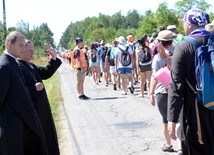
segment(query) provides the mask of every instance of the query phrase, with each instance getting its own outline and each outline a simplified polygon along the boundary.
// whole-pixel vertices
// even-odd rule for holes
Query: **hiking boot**
[[[167,146],[169,145],[164,144],[161,149],[163,150],[161,151],[168,152],[174,152],[173,146],[171,145]]]
[[[83,100],[87,100],[91,98],[89,97],[88,97],[85,95],[81,95],[80,94],[79,99]]]
[[[117,88],[116,84],[113,84],[113,90],[117,90]]]

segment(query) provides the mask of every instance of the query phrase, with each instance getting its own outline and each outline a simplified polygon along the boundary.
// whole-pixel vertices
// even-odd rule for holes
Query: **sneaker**
[[[83,100],[87,100],[91,98],[89,97],[88,97],[85,95],[81,95],[80,94],[79,99]]]
[[[113,90],[117,90],[117,88],[116,84],[113,84]]]
[[[127,95],[127,92],[123,92],[125,93],[122,93],[122,95]]]
[[[173,146],[172,145],[166,146],[168,145],[164,144],[161,149],[163,150],[161,151],[168,152],[174,152]]]
[[[182,150],[180,148],[177,152],[177,155],[183,155]]]
[[[144,98],[144,94],[143,96],[141,93],[137,95],[141,98]]]
[[[135,90],[134,86],[132,85],[133,92]]]
[[[133,86],[132,86],[128,88],[131,94],[135,93],[134,92]]]

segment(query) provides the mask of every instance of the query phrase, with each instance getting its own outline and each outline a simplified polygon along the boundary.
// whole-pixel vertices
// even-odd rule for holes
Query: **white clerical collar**
[[[17,59],[12,55],[6,50],[5,49],[4,53],[10,56],[15,59]]]

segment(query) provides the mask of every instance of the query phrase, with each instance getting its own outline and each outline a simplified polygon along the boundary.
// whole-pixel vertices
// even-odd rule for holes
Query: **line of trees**
[[[178,22],[178,19],[182,17],[185,12],[194,6],[199,8],[204,11],[209,9],[212,6],[204,1],[206,0],[181,0],[176,3],[174,10],[169,8],[166,2],[160,4],[155,13],[148,9],[143,15],[136,10],[132,10],[127,13],[127,15],[122,15],[120,11],[115,13],[111,16],[100,13],[98,17],[86,17],[83,21],[71,22],[66,29],[63,34],[57,46],[55,43],[53,37],[53,33],[49,28],[47,23],[43,23],[39,26],[34,26],[31,31],[29,27],[29,23],[25,23],[24,21],[20,21],[17,25],[17,27],[12,27],[8,28],[8,32],[15,30],[21,31],[27,38],[31,39],[34,44],[36,48],[36,53],[37,57],[44,56],[43,43],[45,42],[49,43],[55,47],[62,47],[66,49],[72,49],[74,46],[76,36],[77,37],[82,37],[85,43],[90,43],[94,41],[98,41],[103,40],[110,43],[117,37],[121,35],[126,36],[132,34],[137,38],[141,37],[144,33],[150,36],[153,32],[157,32],[159,27],[165,27],[168,25],[176,25],[180,33],[183,33],[183,29],[181,23]],[[3,53],[4,38],[3,25],[0,21],[0,53]],[[207,12],[210,16],[211,22],[214,18],[214,12]]]

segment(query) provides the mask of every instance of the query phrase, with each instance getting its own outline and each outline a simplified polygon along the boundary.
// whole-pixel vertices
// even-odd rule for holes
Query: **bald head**
[[[21,33],[17,31],[14,31],[10,32],[7,36],[5,40],[5,47],[10,54],[15,57],[21,57],[22,53],[23,54],[25,43],[25,36]]]
[[[5,47],[7,47],[8,43],[15,44],[15,43],[17,40],[17,38],[22,37],[24,37],[25,38],[23,34],[17,31],[14,31],[10,32],[7,36],[5,40]]]

